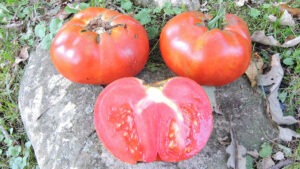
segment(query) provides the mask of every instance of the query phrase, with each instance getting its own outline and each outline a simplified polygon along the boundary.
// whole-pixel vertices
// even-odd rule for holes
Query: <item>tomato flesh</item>
[[[207,96],[204,90],[195,82],[189,79],[181,77],[177,77],[169,79],[158,86],[145,85],[141,80],[132,77],[130,78],[123,78],[115,81],[106,87],[100,94],[95,104],[94,119],[95,127],[99,138],[107,149],[116,157],[123,161],[130,163],[135,163],[139,161],[148,162],[159,160],[171,162],[175,162],[187,159],[195,155],[206,145],[212,130],[213,123],[212,110]]]

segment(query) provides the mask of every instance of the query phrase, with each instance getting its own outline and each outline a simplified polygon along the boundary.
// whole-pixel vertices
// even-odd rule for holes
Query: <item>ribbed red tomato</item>
[[[145,85],[142,80],[132,77],[117,80],[108,85],[99,95],[95,105],[94,116],[94,122],[97,133],[104,146],[116,157],[125,162],[130,163],[135,163],[139,161],[149,162],[159,160],[170,162],[175,162],[187,159],[198,153],[206,144],[212,131],[213,123],[213,119],[211,106],[208,97],[202,87],[192,80],[184,77],[177,77],[169,79],[165,81],[149,85]]]
[[[108,9],[91,7],[84,10],[78,13],[68,22],[62,27],[53,40],[50,51],[52,61],[57,70],[64,76],[70,80],[78,83],[91,84],[107,84],[119,78],[131,76],[134,76],[142,70],[148,59],[149,51],[149,45],[147,33],[141,24],[132,17]]]
[[[196,81],[200,84],[207,85],[214,85],[218,86],[227,84],[239,78],[246,70],[250,62],[252,48],[250,35],[247,24],[242,19],[235,15],[230,14],[226,14],[225,19],[225,24],[223,30],[214,28],[210,30],[205,26],[209,18],[201,12],[186,12],[176,16],[167,22],[167,23],[162,30],[160,37],[160,48],[162,56],[167,66],[178,75],[188,77]]]

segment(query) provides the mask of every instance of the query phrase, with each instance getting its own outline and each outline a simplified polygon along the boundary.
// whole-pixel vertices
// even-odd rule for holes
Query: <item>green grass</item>
[[[0,156],[0,168],[36,168],[37,164],[31,147],[25,132],[23,126],[18,108],[18,96],[19,84],[26,62],[15,65],[14,62],[22,47],[27,46],[30,50],[34,50],[34,45],[41,41],[43,48],[48,48],[56,32],[62,24],[62,20],[51,18],[41,19],[41,16],[45,15],[45,8],[52,8],[54,2],[39,1],[38,3],[32,4],[27,0],[7,0],[0,3],[0,90]],[[159,34],[165,23],[173,16],[186,10],[184,6],[173,8],[168,2],[162,7],[150,8],[135,6],[130,0],[117,0],[112,2],[115,4],[108,4],[103,0],[93,0],[87,3],[74,4],[73,6],[66,6],[65,11],[69,13],[74,13],[89,6],[113,7],[122,12],[128,13],[133,16],[143,24],[147,31],[150,39],[151,48],[150,59],[147,68],[153,71],[164,64],[161,58],[158,46]],[[270,56],[275,53],[280,53],[282,58],[282,62],[285,72],[285,74],[280,91],[280,99],[286,108],[285,113],[299,117],[300,97],[300,50],[299,45],[293,48],[283,48],[264,46],[255,43],[252,51],[259,52],[268,65]],[[264,30],[267,35],[271,35],[283,43],[286,37],[291,35],[296,36],[300,36],[300,28],[299,23],[295,28],[278,25],[278,22],[272,23],[267,20],[269,15],[280,16],[280,10],[276,7],[272,6],[272,1],[265,1],[263,5],[259,5],[252,4],[241,7],[236,7],[233,0],[226,2],[227,12],[236,14],[243,18],[248,24],[251,33],[257,30]],[[21,29],[12,29],[4,27],[16,21],[26,21],[27,25]],[[206,7],[212,15],[216,13],[218,4],[210,2]],[[291,6],[300,8],[300,0],[295,0]],[[295,152],[299,152],[299,145]]]
[[[23,65],[14,65],[15,56],[18,55],[19,45],[14,43],[12,39],[14,36],[15,32],[10,32],[10,30],[5,38],[1,39],[0,46],[0,56],[2,56],[0,59],[0,91],[0,127],[1,131],[0,136],[0,168],[17,168],[21,166],[27,166],[30,168],[35,168],[36,164],[32,149],[28,140],[21,121],[17,103],[18,92],[19,88],[19,83],[22,73],[23,69]]]

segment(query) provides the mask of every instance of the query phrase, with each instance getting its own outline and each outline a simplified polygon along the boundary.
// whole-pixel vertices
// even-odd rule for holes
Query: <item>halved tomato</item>
[[[175,162],[187,159],[198,153],[206,144],[212,131],[213,123],[213,119],[211,106],[208,97],[202,87],[192,80],[182,77],[177,77],[149,85],[145,85],[142,80],[132,77],[117,80],[108,85],[100,94],[95,104],[94,117],[95,126],[98,136],[104,145],[114,156],[127,163],[135,163],[139,161],[148,162],[159,160],[170,162]]]

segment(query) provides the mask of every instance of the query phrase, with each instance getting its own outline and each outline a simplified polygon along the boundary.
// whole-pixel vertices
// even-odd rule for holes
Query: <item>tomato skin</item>
[[[180,77],[175,77],[159,83],[145,85],[142,80],[132,77],[127,77],[116,80],[107,86],[99,95],[95,103],[94,116],[94,122],[97,134],[103,145],[116,157],[125,162],[134,164],[139,161],[148,162],[159,160],[170,162],[176,162],[190,158],[199,152],[206,144],[212,131],[213,123],[212,111],[208,97],[202,87],[191,79]]]
[[[109,9],[92,7],[84,10],[78,13],[68,22],[61,28],[55,37],[51,45],[50,52],[51,59],[54,65],[59,72],[68,79],[74,82],[86,84],[107,84],[119,78],[131,76],[134,76],[142,70],[148,59],[149,53],[149,45],[147,33],[141,24],[131,17]],[[116,25],[120,25],[103,32],[96,32],[92,30],[87,30],[87,26],[93,20],[100,17],[104,23],[105,22],[111,26]]]
[[[210,30],[205,26],[205,22],[208,18],[207,16],[199,12],[190,11],[192,12],[185,12],[176,16],[167,22],[160,35],[160,48],[162,56],[166,64],[172,71],[178,75],[188,77],[203,85],[208,85],[219,86],[227,84],[239,78],[246,70],[250,62],[252,48],[250,34],[246,23],[240,18],[231,14],[226,14],[225,20],[226,24],[223,30],[217,29],[215,28]]]

